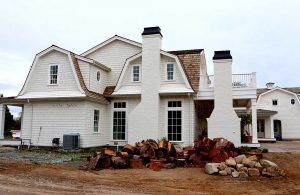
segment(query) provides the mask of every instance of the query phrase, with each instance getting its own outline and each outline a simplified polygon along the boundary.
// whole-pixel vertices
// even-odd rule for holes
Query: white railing
[[[256,86],[256,73],[251,73],[247,74],[233,74],[232,77],[232,87],[235,88],[255,88]],[[210,88],[214,87],[214,75],[201,75],[200,78],[200,88]]]

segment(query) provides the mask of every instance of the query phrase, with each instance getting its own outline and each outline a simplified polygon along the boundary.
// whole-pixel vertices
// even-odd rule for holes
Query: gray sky
[[[295,86],[300,86],[300,63],[298,59],[300,44],[300,0],[246,0],[240,1],[236,0],[182,1],[163,1],[159,0],[143,1],[139,0],[101,1],[52,0],[44,1],[30,1],[0,0],[0,92],[7,96],[13,96],[18,94],[25,80],[36,53],[54,44],[77,53],[81,53],[116,34],[141,42],[141,33],[144,27],[160,25],[164,36],[162,49],[169,50],[204,48],[208,64],[209,74],[213,73],[211,60],[214,50],[230,49],[234,58],[233,73],[243,73],[258,72],[258,87],[264,87],[266,82],[271,81],[282,87]]]

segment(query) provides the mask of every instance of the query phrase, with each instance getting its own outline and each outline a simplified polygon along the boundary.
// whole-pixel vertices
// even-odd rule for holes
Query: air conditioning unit
[[[63,137],[63,149],[68,150],[72,150],[79,149],[80,147],[80,134],[78,133],[76,134],[64,134]]]

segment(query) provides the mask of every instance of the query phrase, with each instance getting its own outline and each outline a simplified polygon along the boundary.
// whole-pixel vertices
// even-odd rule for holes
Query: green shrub
[[[242,146],[242,150],[244,153],[251,152],[251,148],[248,146]]]
[[[265,149],[262,149],[262,153],[268,153],[268,149],[267,148],[263,148]]]

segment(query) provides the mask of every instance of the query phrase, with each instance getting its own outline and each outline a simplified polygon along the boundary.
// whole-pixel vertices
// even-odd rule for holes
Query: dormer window
[[[132,81],[135,82],[140,82],[140,65],[133,65],[132,68]]]
[[[174,64],[167,64],[167,80],[170,81],[174,80]]]
[[[56,85],[58,80],[58,65],[51,65],[50,68],[50,76],[49,80],[50,78],[49,83],[51,85]]]

